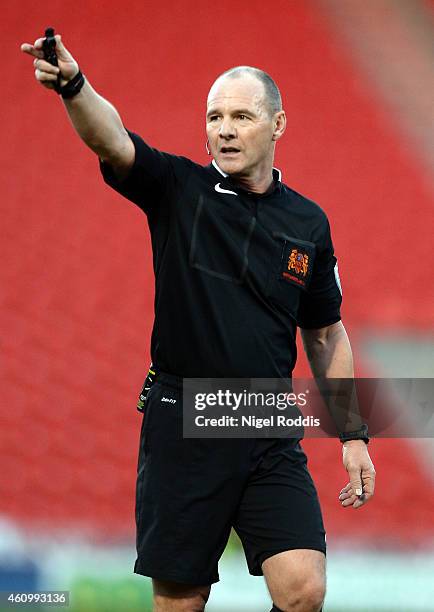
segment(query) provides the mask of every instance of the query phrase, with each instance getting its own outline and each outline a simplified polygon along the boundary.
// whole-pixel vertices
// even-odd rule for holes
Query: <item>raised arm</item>
[[[96,92],[86,79],[80,92],[71,99],[62,99],[73,126],[80,137],[103,161],[109,163],[119,180],[127,175],[134,162],[135,154],[134,146],[126,130],[116,109],[106,100]],[[27,43],[21,44],[21,50],[34,57],[35,77],[40,84],[49,89],[54,89],[59,72],[61,77],[60,85],[64,86],[78,73],[79,69],[77,62],[63,44],[60,35],[56,35],[56,51],[59,67],[56,67],[44,60],[44,54],[42,49],[44,38],[40,38],[32,45]]]

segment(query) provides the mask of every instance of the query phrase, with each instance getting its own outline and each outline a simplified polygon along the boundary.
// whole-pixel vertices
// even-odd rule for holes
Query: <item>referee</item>
[[[218,77],[208,95],[206,117],[207,147],[213,161],[207,166],[153,149],[141,137],[125,129],[115,108],[95,92],[56,34],[57,67],[44,60],[43,38],[20,48],[34,57],[35,77],[44,86],[60,94],[73,125],[82,140],[98,155],[105,182],[146,212],[151,234],[155,280],[155,318],[151,343],[152,365],[140,397],[139,408],[143,411],[136,495],[137,555],[134,571],[153,578],[155,612],[203,611],[213,583],[218,582],[218,562],[233,526],[241,539],[251,575],[264,575],[276,611],[318,612],[322,607],[325,591],[325,533],[317,495],[299,439],[184,439],[182,435],[182,381],[183,377],[290,378],[296,359],[295,328],[299,327],[314,376],[326,378],[353,378],[353,365],[350,345],[340,317],[341,293],[327,216],[318,206],[284,184],[280,172],[273,167],[275,145],[285,132],[286,120],[279,91],[271,77],[259,69],[244,66],[231,69]],[[367,433],[363,428],[341,436],[344,464],[350,479],[338,497],[344,507],[360,508],[373,496],[375,472],[367,450]]]

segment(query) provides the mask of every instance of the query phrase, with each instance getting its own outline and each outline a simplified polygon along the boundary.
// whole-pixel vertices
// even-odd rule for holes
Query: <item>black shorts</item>
[[[194,585],[208,585],[219,581],[218,562],[225,548],[232,526],[240,537],[245,553],[251,575],[262,575],[261,567],[264,560],[277,553],[292,549],[312,549],[326,552],[325,533],[317,493],[307,467],[307,459],[297,439],[183,439],[182,390],[172,377],[160,374],[148,393],[141,431],[136,495],[137,557],[134,569],[135,573],[159,579]]]

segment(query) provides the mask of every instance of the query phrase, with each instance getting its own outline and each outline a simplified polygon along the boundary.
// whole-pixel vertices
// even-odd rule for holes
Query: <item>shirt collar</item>
[[[272,172],[275,185],[273,190],[280,187],[281,186],[282,174],[280,170],[274,167],[273,166]],[[211,163],[212,163],[212,165],[219,174],[230,181],[230,179],[229,175],[222,170],[218,165],[214,158]],[[268,191],[267,194],[268,196]]]
[[[212,161],[212,164],[214,167],[223,177],[227,178],[228,176],[229,175],[222,171],[215,160],[214,158]]]

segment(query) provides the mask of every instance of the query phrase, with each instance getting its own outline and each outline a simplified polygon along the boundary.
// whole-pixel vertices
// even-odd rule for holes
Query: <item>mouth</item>
[[[240,153],[240,151],[238,148],[230,146],[223,146],[222,148],[221,146],[220,153],[222,153],[224,155],[234,155],[238,153]]]

